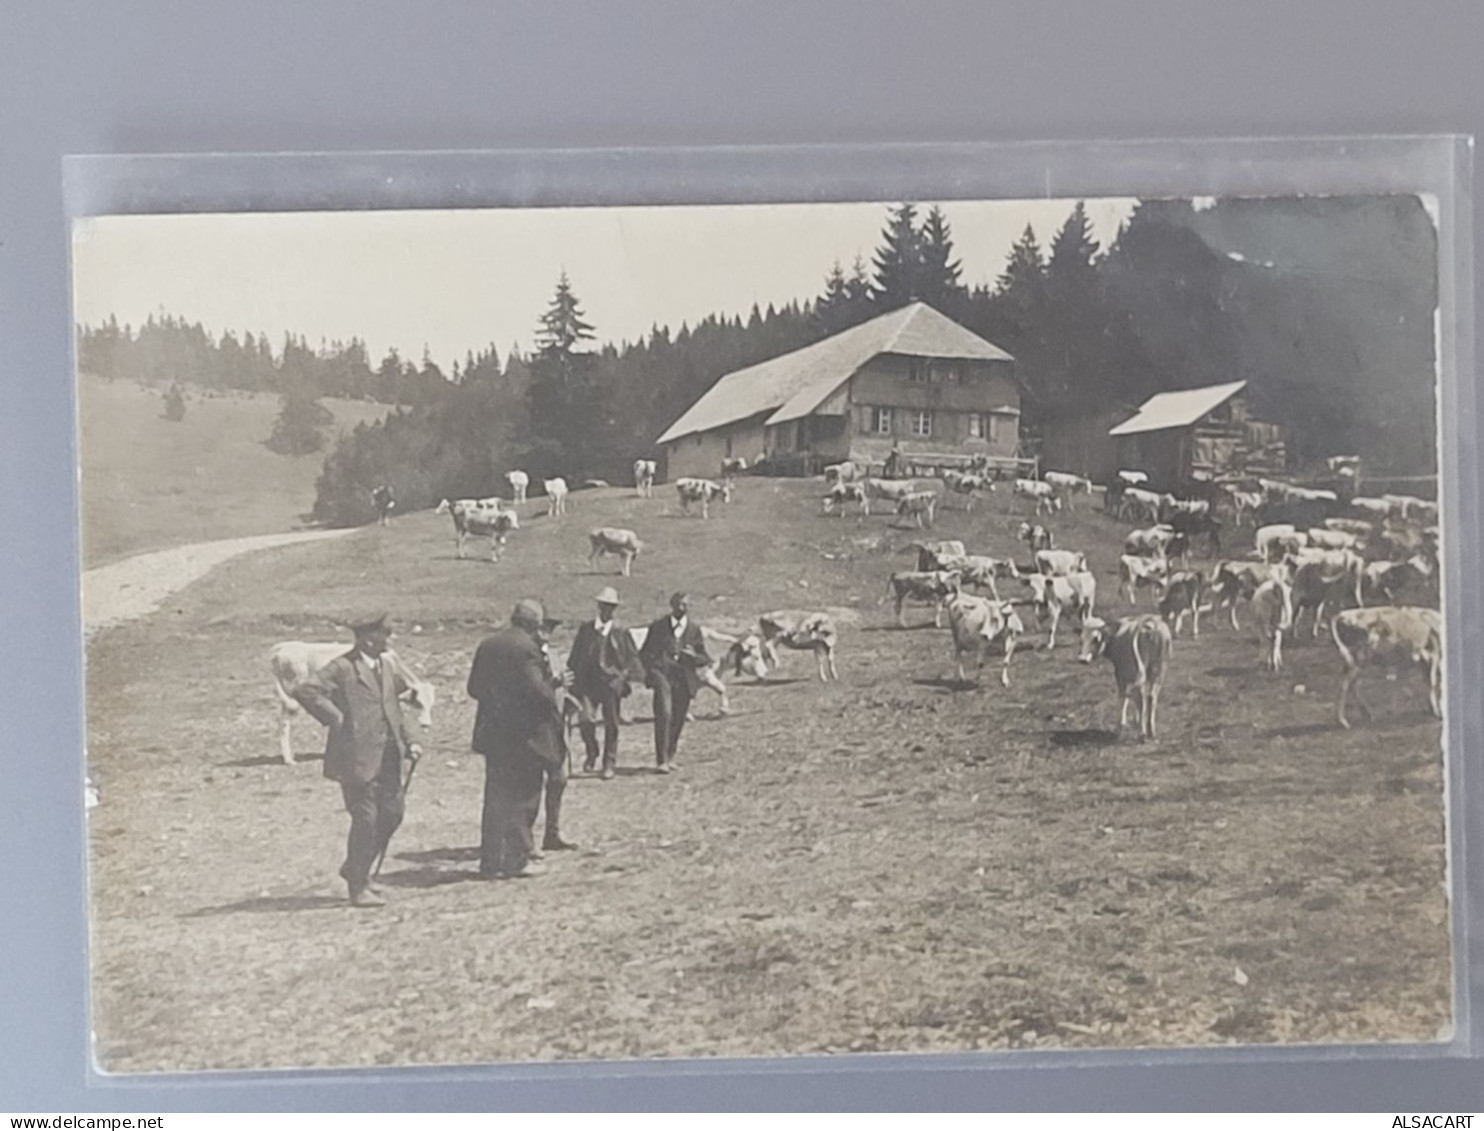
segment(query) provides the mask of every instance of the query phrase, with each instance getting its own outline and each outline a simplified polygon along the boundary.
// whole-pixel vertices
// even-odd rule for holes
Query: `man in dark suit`
[[[353,625],[355,640],[352,650],[333,660],[302,685],[295,695],[308,712],[330,730],[324,760],[324,776],[340,784],[346,810],[352,817],[345,861],[339,872],[347,884],[351,903],[359,907],[384,906],[384,893],[370,882],[371,869],[403,819],[405,790],[403,762],[415,763],[423,751],[412,739],[401,712],[394,673],[382,659],[392,636],[384,615]]]
[[[572,690],[581,708],[578,723],[586,751],[584,771],[591,772],[598,767],[599,753],[596,732],[598,719],[603,723],[602,778],[608,780],[614,778],[618,755],[620,701],[630,691],[630,681],[644,678],[645,674],[631,635],[613,619],[620,601],[616,590],[610,586],[597,593],[597,617],[580,625],[567,661],[567,668],[573,675]]]
[[[541,604],[525,599],[516,603],[509,624],[482,641],[477,648],[466,689],[478,705],[471,747],[486,760],[486,772],[481,835],[480,875],[489,879],[523,878],[540,874],[540,866],[531,863],[534,846],[533,830],[547,772],[563,764],[564,754],[561,689],[569,677],[554,678],[542,650],[547,622]]]
[[[689,618],[687,594],[676,592],[670,599],[671,613],[656,620],[650,625],[639,657],[646,671],[646,684],[654,690],[654,719],[657,768],[660,773],[669,773],[676,768],[675,757],[681,732],[693,697],[702,685],[698,672],[712,663],[699,626]]]

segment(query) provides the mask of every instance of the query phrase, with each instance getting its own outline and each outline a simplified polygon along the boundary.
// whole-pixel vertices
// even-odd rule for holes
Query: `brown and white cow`
[[[934,491],[916,491],[903,496],[896,504],[896,514],[900,516],[910,516],[918,528],[933,525],[938,498]]]
[[[1056,488],[1052,484],[1035,480],[1017,478],[1014,482],[1012,500],[1012,509],[1016,498],[1026,498],[1033,501],[1033,513],[1039,515],[1043,510],[1048,514],[1062,509],[1062,499]]]
[[[846,504],[850,502],[859,503],[861,515],[869,516],[870,512],[869,496],[863,483],[856,482],[834,483],[822,498],[824,514],[844,514]]]
[[[1032,604],[1038,623],[1045,624],[1049,621],[1047,649],[1055,649],[1057,632],[1062,615],[1073,612],[1078,618],[1079,625],[1092,616],[1096,593],[1096,581],[1091,572],[1082,571],[1063,576],[1028,575],[1022,579],[1031,588]]]
[[[490,537],[491,561],[498,561],[501,548],[506,544],[509,534],[519,529],[518,512],[502,509],[499,499],[493,500],[494,506],[489,505],[490,500],[463,499],[454,501],[443,499],[435,510],[436,514],[450,514],[456,530],[457,557],[463,560],[465,539],[472,537]]]
[[[815,656],[818,676],[822,682],[839,679],[835,661],[838,633],[834,620],[826,613],[814,611],[788,610],[778,610],[760,615],[758,622],[763,656],[774,669],[779,667],[777,648],[781,646],[790,650],[811,652]]]
[[[1118,567],[1121,591],[1129,604],[1137,605],[1137,589],[1150,588],[1162,591],[1169,574],[1169,562],[1162,557],[1148,558],[1137,555],[1120,555]]]
[[[1204,603],[1206,587],[1206,577],[1198,571],[1182,570],[1171,574],[1166,582],[1159,603],[1159,614],[1170,624],[1173,636],[1178,637],[1186,615],[1192,617],[1192,638],[1198,638],[1200,613],[1207,607]]]
[[[692,505],[699,504],[702,519],[709,518],[710,504],[719,498],[724,503],[730,503],[733,491],[733,487],[730,481],[719,483],[707,479],[691,477],[684,477],[677,480],[675,484],[678,498],[683,512],[689,514]]]
[[[1037,573],[1049,576],[1064,576],[1087,570],[1086,554],[1078,551],[1052,549],[1037,551],[1033,556],[1033,562]]]
[[[633,468],[636,493],[639,497],[651,498],[653,494],[653,489],[657,468],[657,461],[645,459],[636,459]]]
[[[1054,548],[1054,538],[1051,532],[1045,526],[1022,521],[1017,528],[1016,534],[1017,540],[1026,544],[1032,553]]]
[[[903,610],[908,600],[934,604],[934,627],[941,627],[943,609],[947,600],[961,591],[961,575],[955,571],[934,570],[930,571],[903,571],[892,574],[889,580],[886,595],[894,598],[896,619],[899,627],[904,627]]]
[[[985,658],[991,645],[999,643],[1004,651],[999,682],[1005,687],[1009,686],[1009,668],[1017,640],[1024,631],[1024,626],[1012,604],[959,593],[947,602],[952,635],[957,679],[961,685],[968,682],[964,667],[965,657],[972,657],[975,662],[975,682],[979,682]]]
[[[1112,662],[1120,701],[1120,734],[1127,728],[1130,705],[1136,705],[1141,740],[1157,738],[1156,719],[1158,700],[1172,648],[1172,637],[1168,626],[1158,615],[1142,614],[1107,622],[1095,617],[1089,618],[1082,627],[1080,660],[1086,664],[1104,656]]]
[[[589,565],[595,564],[603,557],[612,555],[620,558],[622,576],[630,576],[633,562],[642,551],[643,543],[631,529],[601,527],[591,530],[589,534],[590,546]]]
[[[1408,666],[1420,668],[1428,680],[1430,709],[1435,717],[1442,718],[1442,633],[1440,612],[1430,608],[1386,606],[1342,611],[1335,616],[1330,630],[1345,667],[1337,707],[1339,725],[1348,729],[1347,704],[1350,693],[1362,670],[1368,667],[1395,669]],[[1360,705],[1367,718],[1373,717],[1371,710],[1362,697]]]

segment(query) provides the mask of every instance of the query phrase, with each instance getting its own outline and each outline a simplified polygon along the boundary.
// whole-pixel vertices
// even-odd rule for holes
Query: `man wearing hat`
[[[345,859],[339,873],[347,884],[351,903],[360,907],[383,906],[383,893],[370,881],[371,868],[404,818],[403,760],[415,763],[423,751],[411,737],[399,707],[397,677],[384,659],[392,633],[383,614],[353,625],[354,647],[344,655],[332,660],[301,686],[295,695],[309,713],[330,730],[324,758],[324,776],[339,783],[351,823]]]
[[[629,693],[631,680],[642,680],[645,675],[632,636],[613,619],[621,598],[610,585],[596,595],[597,615],[594,620],[584,622],[579,628],[567,661],[567,668],[572,674],[572,690],[581,707],[578,722],[586,752],[584,771],[591,772],[597,768],[599,756],[596,732],[599,717],[603,723],[602,778],[607,781],[614,777],[618,757],[620,700]]]
[[[555,774],[564,761],[561,689],[571,677],[554,678],[543,651],[548,622],[540,602],[526,599],[516,603],[508,623],[478,645],[467,684],[468,693],[478,704],[471,748],[487,761],[481,833],[480,875],[488,879],[521,878],[540,874],[538,865],[531,864],[534,847],[533,830],[548,772]],[[548,824],[552,817],[548,799]]]
[[[688,615],[687,594],[676,592],[670,598],[671,614],[659,618],[650,625],[639,655],[646,671],[646,682],[654,691],[654,720],[657,767],[660,773],[669,773],[674,769],[678,742],[692,699],[702,685],[698,672],[712,664],[700,628]]]

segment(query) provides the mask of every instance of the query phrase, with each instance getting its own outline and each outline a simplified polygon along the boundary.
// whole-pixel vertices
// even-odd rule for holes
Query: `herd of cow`
[[[1441,614],[1429,604],[1403,604],[1400,600],[1435,583],[1439,571],[1437,504],[1409,496],[1352,497],[1264,478],[1254,488],[1208,482],[1194,499],[1149,491],[1143,472],[1122,471],[1106,486],[1069,473],[1048,471],[1038,479],[1013,479],[1009,512],[1024,500],[1030,512],[1015,530],[1030,563],[969,552],[961,540],[915,541],[916,569],[891,573],[882,600],[893,599],[899,627],[908,602],[932,604],[936,628],[948,619],[958,682],[977,681],[988,656],[1000,654],[1000,684],[1009,686],[1011,661],[1030,620],[1053,650],[1064,617],[1076,618],[1080,661],[1111,660],[1120,701],[1120,731],[1133,713],[1140,738],[1155,738],[1158,701],[1174,643],[1189,619],[1192,637],[1199,637],[1201,615],[1218,609],[1239,630],[1238,607],[1245,603],[1262,639],[1261,663],[1269,672],[1283,670],[1282,645],[1309,612],[1312,637],[1327,623],[1343,667],[1336,717],[1345,728],[1353,686],[1364,668],[1418,667],[1427,676],[1431,711],[1441,716]],[[824,610],[781,610],[763,614],[752,629],[734,635],[706,629],[720,656],[702,678],[729,710],[724,673],[764,678],[783,647],[813,653],[820,680],[836,679],[837,624]],[[824,469],[824,513],[838,515],[852,502],[867,516],[874,501],[919,528],[932,525],[944,496],[961,498],[965,512],[998,486],[987,466],[947,472],[938,480],[884,479],[850,460]],[[1136,607],[1141,589],[1150,591],[1155,611],[1110,619],[1096,616],[1097,581],[1086,552],[1057,546],[1052,517],[1098,495],[1106,517],[1141,524],[1127,533],[1116,566],[1119,594]],[[529,477],[516,470],[508,474],[512,498],[442,500],[437,511],[452,516],[460,558],[468,537],[489,537],[494,561],[520,523],[515,506],[526,499]],[[288,729],[295,685],[344,646],[297,644],[278,645],[273,657],[283,759],[293,761]],[[731,502],[743,460],[727,460],[719,480],[687,477],[673,484],[683,512],[709,517],[712,502]],[[600,526],[589,531],[589,564],[614,555],[627,577],[645,544],[632,529]],[[408,699],[426,726],[434,691],[392,654]],[[1222,557],[1222,538],[1245,524],[1254,527],[1252,550],[1244,557]],[[560,478],[544,481],[549,517],[566,515],[568,484]],[[652,499],[656,463],[640,459],[634,463],[635,492]],[[1192,567],[1193,543],[1201,541],[1214,564],[1207,570]],[[1022,587],[1007,600],[1000,591],[1006,583]]]

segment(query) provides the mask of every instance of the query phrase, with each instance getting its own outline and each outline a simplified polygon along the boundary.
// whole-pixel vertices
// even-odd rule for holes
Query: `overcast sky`
[[[713,313],[746,314],[751,306],[814,297],[836,258],[847,268],[858,253],[869,261],[886,220],[885,204],[860,204],[369,212],[101,217],[78,222],[74,235],[75,317],[95,325],[112,315],[135,326],[160,310],[203,323],[215,335],[226,329],[268,333],[276,351],[286,330],[304,334],[311,344],[360,336],[376,360],[391,346],[417,361],[426,345],[441,367],[493,341],[503,358],[514,342],[527,351],[563,268],[601,341],[637,340],[657,323],[675,329]],[[993,282],[1011,245],[1029,222],[1046,247],[1074,204],[1066,201],[952,202],[944,205],[967,285]],[[1106,246],[1136,202],[1125,198],[1086,202],[1095,237]]]

